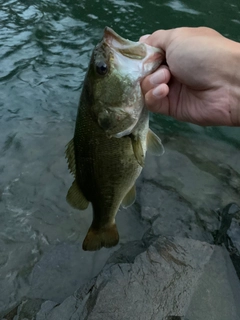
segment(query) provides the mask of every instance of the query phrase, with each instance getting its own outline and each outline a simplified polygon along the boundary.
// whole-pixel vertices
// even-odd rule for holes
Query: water
[[[65,200],[65,196],[72,181],[64,157],[65,146],[72,136],[81,86],[92,49],[101,37],[103,28],[107,25],[125,37],[135,40],[141,35],[162,28],[206,25],[239,42],[240,6],[236,0],[218,2],[214,0],[205,2],[193,1],[124,1],[120,0],[66,1],[13,1],[0,1],[0,38],[1,56],[0,83],[1,87],[0,104],[0,151],[0,293],[0,315],[15,306],[24,296],[48,299],[59,301],[98,272],[114,249],[104,249],[96,253],[86,253],[81,250],[81,244],[91,221],[91,209],[81,213],[69,207]],[[161,211],[161,218],[154,222],[155,229],[163,228],[167,234],[178,234],[212,242],[211,234],[218,225],[218,219],[214,209],[234,201],[239,204],[240,179],[240,128],[204,128],[189,124],[180,123],[170,118],[153,115],[151,121],[152,128],[162,137],[166,150],[165,156],[158,160],[150,157],[146,168],[138,183],[138,201],[130,210],[120,212],[117,217],[121,239],[120,244],[141,238],[155,216]]]

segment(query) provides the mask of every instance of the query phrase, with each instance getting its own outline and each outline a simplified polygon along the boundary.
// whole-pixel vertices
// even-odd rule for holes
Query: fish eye
[[[98,62],[96,65],[96,70],[99,75],[104,75],[108,72],[108,68],[105,62]]]

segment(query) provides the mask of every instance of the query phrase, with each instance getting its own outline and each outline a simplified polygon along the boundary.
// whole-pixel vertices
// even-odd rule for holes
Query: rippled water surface
[[[69,207],[64,199],[73,179],[68,172],[64,152],[65,146],[72,136],[81,86],[92,49],[102,36],[103,28],[108,24],[123,36],[136,41],[140,35],[162,28],[206,25],[214,28],[227,36],[239,42],[240,6],[237,1],[202,1],[124,1],[120,0],[66,1],[0,1],[0,83],[1,87],[0,104],[0,177],[0,315],[13,307],[25,296],[60,300],[98,272],[114,249],[108,250],[104,249],[96,253],[86,253],[81,250],[81,244],[91,220],[91,209],[81,213]],[[135,206],[118,214],[118,223],[121,236],[120,245],[131,240],[140,239],[149,225],[148,208],[154,216],[154,208],[162,212],[162,223],[170,212],[173,218],[166,228],[170,233],[181,232],[190,237],[210,241],[217,219],[212,210],[233,201],[239,203],[240,179],[240,128],[203,128],[155,115],[150,118],[153,129],[161,136],[167,152],[161,159],[151,159],[138,183],[138,199]],[[48,285],[37,281],[42,267],[46,276],[51,275],[52,268],[58,272],[54,284],[49,280]],[[143,211],[140,207],[143,192],[150,195]],[[182,211],[173,205],[177,196],[184,202]],[[67,252],[69,258],[60,260],[62,252]],[[151,187],[144,189],[144,181],[151,183]],[[51,251],[55,251],[55,260],[51,261]],[[43,256],[47,258],[40,264],[35,265]],[[190,209],[184,210],[186,203]]]

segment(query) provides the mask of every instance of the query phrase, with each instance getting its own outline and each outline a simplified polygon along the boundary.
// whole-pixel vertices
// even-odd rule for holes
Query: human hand
[[[213,125],[240,126],[240,71],[240,44],[224,37],[214,30],[209,28],[202,27],[198,28],[183,28],[155,31],[151,36],[142,36],[139,40],[155,47],[159,47],[165,51],[167,66],[163,65],[156,71],[152,74],[146,77],[142,82],[142,90],[145,96],[145,102],[147,106],[151,111],[174,117],[178,120],[190,122],[201,125]]]

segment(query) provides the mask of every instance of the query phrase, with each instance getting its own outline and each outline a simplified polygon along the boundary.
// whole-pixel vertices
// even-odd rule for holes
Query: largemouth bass
[[[119,236],[115,221],[115,217],[121,204],[125,208],[134,203],[136,194],[135,187],[135,182],[141,172],[144,165],[145,154],[147,149],[157,155],[163,154],[163,147],[160,140],[149,128],[148,112],[144,105],[143,97],[140,86],[140,81],[147,75],[156,70],[164,58],[164,53],[160,50],[139,42],[135,42],[122,38],[111,29],[106,26],[102,40],[93,51],[88,70],[85,77],[78,110],[74,136],[67,146],[66,154],[69,168],[75,179],[67,194],[67,201],[72,207],[82,210],[86,209],[91,201],[93,209],[93,220],[83,243],[83,250],[95,251],[101,248],[115,246],[119,240]]]

